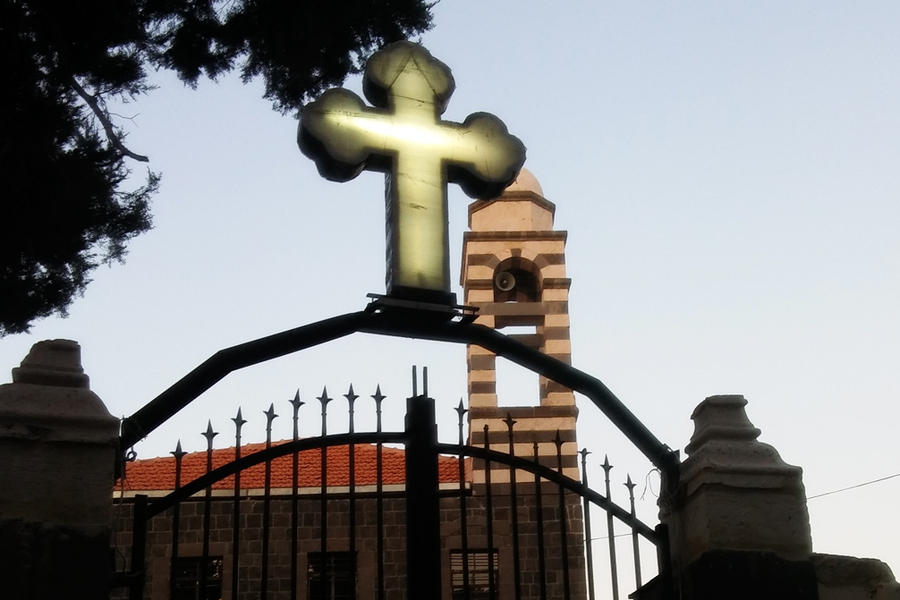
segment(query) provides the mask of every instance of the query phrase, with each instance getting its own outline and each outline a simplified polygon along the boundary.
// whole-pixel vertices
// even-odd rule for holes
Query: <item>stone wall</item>
[[[406,597],[406,511],[404,498],[395,496],[384,499],[384,558],[385,590],[388,598],[402,600]],[[261,497],[248,497],[241,501],[239,561],[240,599],[258,598],[260,589],[263,501]],[[290,598],[290,540],[291,502],[289,496],[273,496],[270,505],[270,522],[268,598]],[[370,495],[356,499],[357,599],[367,600],[376,598],[377,573],[376,500]],[[168,598],[172,532],[171,510],[151,519],[148,529],[146,599],[153,600]],[[538,516],[531,487],[521,486],[523,495],[518,498],[518,508],[522,599],[540,598],[537,541]],[[549,597],[563,597],[562,550],[560,537],[558,498],[555,491],[544,495],[543,506],[546,579]],[[504,494],[493,497],[494,521],[494,544],[499,556],[499,600],[513,600],[513,561],[509,496]],[[210,555],[224,558],[223,600],[231,600],[233,500],[213,497],[211,504]],[[307,599],[307,555],[320,550],[320,500],[316,497],[301,497],[299,505],[298,599]],[[571,494],[567,501],[568,541],[568,568],[573,599],[586,598],[586,585],[580,500]],[[443,496],[441,500],[442,588],[445,598],[450,598],[450,552],[461,548],[459,497]],[[202,552],[203,499],[194,498],[181,504],[179,546],[179,556],[200,556]],[[328,551],[349,550],[349,500],[335,499],[328,502]],[[119,568],[124,568],[130,559],[133,500],[116,501],[113,539]],[[469,495],[467,499],[468,549],[473,550],[487,549],[485,497]],[[127,590],[115,590],[113,598],[127,598]]]

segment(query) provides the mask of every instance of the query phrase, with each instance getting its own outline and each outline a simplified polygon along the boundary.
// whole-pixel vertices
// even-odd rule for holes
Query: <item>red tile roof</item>
[[[157,491],[174,489],[175,469],[175,458],[171,456],[138,460],[126,464],[125,477],[118,481],[115,489],[129,491]],[[349,486],[349,445],[328,447],[326,476],[328,487]],[[376,482],[376,446],[368,444],[355,445],[355,486],[374,486]],[[320,449],[302,451],[298,455],[298,484],[300,488],[321,487],[321,458]],[[382,463],[382,481],[384,485],[405,483],[405,450],[383,446]],[[181,485],[186,484],[206,473],[206,451],[186,453],[182,460]],[[271,460],[271,488],[288,488],[292,486],[292,454]],[[439,483],[459,483],[458,459],[454,457],[438,456]],[[262,463],[241,472],[241,489],[262,489],[265,484],[265,465]],[[214,469],[235,460],[235,448],[213,449],[212,465]],[[264,449],[265,443],[242,445],[241,455],[246,456]],[[213,485],[213,489],[234,489],[234,476],[229,476]],[[467,477],[471,467],[467,459],[466,469]],[[276,441],[273,446],[285,443],[290,440]]]

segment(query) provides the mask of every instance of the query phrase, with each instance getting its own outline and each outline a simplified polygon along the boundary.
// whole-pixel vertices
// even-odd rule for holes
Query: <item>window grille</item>
[[[468,565],[469,599],[474,600],[496,600],[499,596],[499,579],[498,554],[496,549],[490,550],[483,549],[479,550],[470,550],[465,553]],[[462,600],[466,598],[463,563],[464,557],[463,551],[455,550],[451,552],[451,583],[453,600]],[[492,599],[490,592],[491,570],[493,574],[494,594]]]
[[[202,557],[177,557],[174,569],[174,590],[175,594],[173,600],[200,600],[204,598],[208,600],[219,600],[222,596],[222,585],[223,563],[222,557],[207,557],[205,566],[206,572],[206,595],[201,594],[202,571],[204,567]]]
[[[356,565],[355,554],[348,552],[328,552],[323,555],[319,552],[308,553],[308,565],[307,569],[308,595],[309,600],[355,600],[356,584]]]

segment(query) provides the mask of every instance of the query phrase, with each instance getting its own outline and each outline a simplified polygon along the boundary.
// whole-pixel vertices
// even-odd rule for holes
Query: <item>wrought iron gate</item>
[[[635,517],[633,493],[629,510],[612,503],[607,472],[605,495],[589,488],[584,467],[581,482],[564,476],[561,457],[554,469],[531,457],[514,456],[515,421],[507,418],[508,453],[494,448],[485,434],[485,446],[465,445],[462,426],[464,407],[459,406],[459,443],[438,443],[433,402],[426,393],[408,398],[405,429],[395,432],[382,432],[380,417],[381,392],[374,395],[379,417],[375,433],[354,432],[353,404],[357,397],[349,391],[349,432],[328,435],[325,418],[329,397],[322,395],[322,433],[318,438],[297,438],[299,397],[293,401],[294,439],[277,445],[270,440],[274,406],[267,411],[267,438],[264,449],[241,456],[241,413],[235,419],[234,460],[214,467],[211,425],[208,429],[205,474],[187,483],[181,483],[182,448],[174,451],[173,491],[161,497],[134,496],[130,567],[118,580],[128,586],[130,598],[178,597],[179,573],[193,569],[197,598],[213,598],[217,589],[230,598],[341,598],[339,570],[352,568],[356,582],[369,590],[358,597],[389,598],[594,598],[594,560],[587,540],[591,539],[590,505],[606,511],[610,545],[612,598],[619,596],[613,528],[614,519],[627,526],[633,539],[636,582],[642,578],[638,541],[641,537],[656,545],[659,579],[668,578],[666,537],[664,527],[650,528]],[[675,459],[598,380],[470,320],[437,319],[417,311],[398,311],[370,305],[369,309],[221,351],[123,423],[122,448],[130,446],[232,370],[358,331],[476,343],[589,396],[661,470],[664,491]],[[405,484],[402,490],[384,489],[385,444],[404,445]],[[361,448],[375,448],[377,473],[373,489],[359,485],[355,463]],[[311,453],[319,455],[319,490],[301,494],[299,462]],[[346,450],[348,481],[340,490],[329,485],[329,454]],[[262,494],[244,495],[240,475],[255,467],[264,469]],[[290,459],[291,489],[272,492],[272,468]],[[456,468],[454,489],[441,485],[439,471]],[[192,563],[180,559],[187,534],[195,549]],[[476,484],[466,473],[481,468],[485,481]],[[167,569],[149,569],[149,563],[165,559]],[[233,486],[230,494],[212,493],[227,482]],[[505,481],[499,485],[491,478],[505,471]],[[301,585],[301,567],[306,564],[306,586]]]

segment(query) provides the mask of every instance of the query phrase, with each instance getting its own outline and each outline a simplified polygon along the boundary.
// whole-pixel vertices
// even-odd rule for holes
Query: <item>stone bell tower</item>
[[[502,331],[507,327],[517,327],[517,333],[511,335],[524,343],[566,363],[571,363],[568,300],[570,282],[565,271],[565,247],[567,232],[553,229],[555,205],[544,197],[538,180],[524,168],[516,180],[496,199],[474,201],[469,207],[469,230],[464,234],[461,276],[465,304],[479,308],[476,322]],[[573,391],[541,376],[536,402],[529,398],[503,398],[504,406],[498,406],[495,354],[478,346],[469,346],[467,350],[470,444],[484,445],[484,425],[488,425],[492,449],[506,451],[508,447],[507,427],[503,420],[509,415],[515,420],[515,455],[527,457],[533,456],[533,442],[538,442],[541,463],[556,467],[556,435],[561,436],[564,472],[571,477],[578,477],[575,429],[577,413]],[[484,474],[475,469],[475,483],[483,483]],[[492,472],[492,482],[498,482],[505,474]]]

